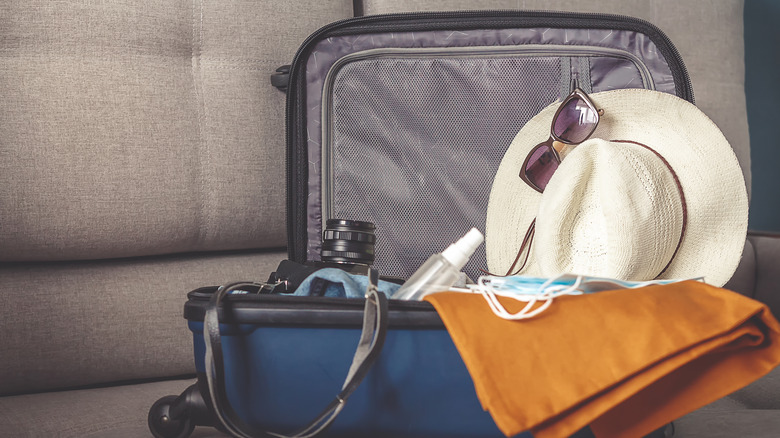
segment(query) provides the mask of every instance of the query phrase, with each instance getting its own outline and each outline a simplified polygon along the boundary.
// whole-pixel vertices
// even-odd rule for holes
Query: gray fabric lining
[[[308,223],[307,259],[318,260],[324,215],[322,197],[323,166],[321,152],[323,140],[322,112],[323,98],[322,94],[326,79],[335,63],[345,56],[364,51],[385,48],[400,48],[413,49],[439,47],[453,48],[466,47],[501,47],[527,45],[553,46],[563,45],[578,49],[589,47],[617,49],[629,55],[641,59],[650,74],[650,86],[665,92],[674,93],[674,82],[668,65],[647,36],[628,31],[553,29],[508,29],[498,30],[489,29],[464,32],[448,31],[411,32],[332,37],[318,43],[307,62],[307,126],[309,162]],[[582,78],[590,78],[587,84],[579,84],[585,91],[600,91],[628,86],[643,87],[636,65],[631,60],[603,55],[596,56],[577,56],[572,61],[567,56],[563,63],[573,63],[568,67],[562,64],[555,80],[558,90],[538,109],[569,92],[569,78],[573,70]],[[458,232],[467,225],[485,224],[483,219],[456,227]],[[483,189],[489,191],[492,182],[491,178]],[[429,254],[415,254],[414,259],[423,258]],[[523,124],[513,127],[515,134]],[[496,147],[506,147],[510,143],[504,139],[505,144]],[[437,239],[434,245],[443,244],[445,236],[440,243]],[[333,133],[333,137],[338,141],[338,133]],[[484,259],[476,262],[484,266]],[[407,126],[395,126],[405,130]],[[430,240],[430,235],[422,238]],[[371,153],[364,149],[363,154]]]

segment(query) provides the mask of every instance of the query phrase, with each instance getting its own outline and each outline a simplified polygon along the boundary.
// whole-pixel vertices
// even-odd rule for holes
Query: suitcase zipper
[[[504,27],[604,28],[636,31],[648,35],[669,64],[675,84],[676,94],[694,104],[694,99],[691,82],[681,56],[669,39],[658,27],[644,20],[623,15],[511,10],[492,11],[427,12],[364,16],[345,19],[327,25],[314,32],[304,41],[294,57],[290,68],[289,85],[287,90],[286,129],[287,154],[286,161],[288,254],[290,259],[301,262],[306,260],[307,221],[306,217],[307,165],[297,165],[308,162],[305,147],[295,147],[304,139],[302,144],[306,145],[305,125],[305,105],[301,100],[306,97],[301,91],[305,86],[304,62],[310,50],[321,40],[330,36],[347,35],[365,33],[436,30],[440,29],[463,30],[487,27]]]
[[[342,298],[263,294],[248,294],[230,295],[225,298],[219,311],[221,324],[268,324],[279,326],[359,327],[362,321],[365,298]],[[389,324],[394,328],[443,328],[443,323],[431,304],[425,301],[411,301],[389,300]],[[203,322],[205,314],[212,296],[218,290],[217,286],[198,288],[188,293],[188,299],[184,307],[184,318],[191,322]]]
[[[598,46],[581,46],[540,44],[536,45],[484,47],[413,48],[386,48],[372,49],[354,53],[344,56],[335,62],[329,71],[325,80],[325,90],[322,97],[328,96],[335,75],[341,67],[348,63],[361,60],[389,57],[408,58],[463,57],[476,58],[494,58],[523,56],[528,57],[589,56],[607,56],[625,59],[632,62],[638,69],[642,78],[644,89],[655,89],[651,74],[646,65],[635,55],[629,52],[617,49]]]

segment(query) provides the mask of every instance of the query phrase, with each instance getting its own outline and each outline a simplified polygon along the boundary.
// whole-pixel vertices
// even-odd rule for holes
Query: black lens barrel
[[[327,262],[359,264],[371,265],[374,261],[375,251],[375,225],[370,222],[340,219],[329,219],[326,223],[326,228],[323,233],[321,256],[322,261]]]

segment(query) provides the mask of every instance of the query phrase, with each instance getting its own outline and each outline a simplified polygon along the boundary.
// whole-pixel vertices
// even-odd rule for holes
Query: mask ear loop
[[[527,294],[520,296],[509,296],[502,294],[502,296],[520,301],[528,301],[523,309],[516,313],[510,313],[500,302],[493,286],[489,284],[489,278],[483,276],[478,280],[478,284],[475,288],[483,297],[494,314],[503,319],[513,321],[529,319],[534,317],[540,314],[549,308],[555,298],[565,295],[574,295],[583,293],[578,290],[584,277],[578,276],[573,285],[567,286],[560,285],[552,286],[550,285],[564,275],[549,279],[538,288],[536,294]],[[544,301],[541,305],[534,309],[535,304],[539,301]]]
[[[526,306],[519,312],[515,314],[512,314],[508,312],[498,299],[492,285],[487,284],[488,279],[484,277],[480,277],[479,282],[479,291],[495,315],[503,319],[512,320],[523,319],[533,307],[539,299],[539,294],[528,295],[524,295],[522,301],[527,301]],[[545,308],[549,306],[549,299],[539,308]]]

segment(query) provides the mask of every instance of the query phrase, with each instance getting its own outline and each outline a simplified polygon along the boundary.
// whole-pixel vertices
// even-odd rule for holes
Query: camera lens
[[[326,228],[323,234],[323,240],[321,254],[322,261],[328,262],[371,265],[374,261],[375,231],[375,225],[369,222],[339,219],[329,219],[326,223]]]

